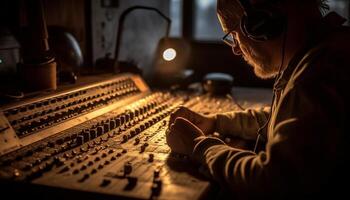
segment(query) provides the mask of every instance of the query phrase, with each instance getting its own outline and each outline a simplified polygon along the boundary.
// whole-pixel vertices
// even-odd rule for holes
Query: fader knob
[[[116,128],[116,121],[112,119],[111,119],[109,123],[109,127],[111,131],[112,130]]]
[[[120,123],[123,124],[125,123],[125,117],[124,116],[120,116]]]
[[[116,119],[115,120],[115,126],[118,127],[120,126],[121,122],[122,121],[118,118]]]
[[[98,136],[102,135],[104,131],[104,127],[102,126],[98,126],[97,129],[97,136]]]
[[[90,139],[93,139],[97,137],[95,129],[91,129],[90,132]]]
[[[159,179],[155,180],[154,179],[152,186],[151,185],[152,196],[159,196],[160,193],[162,188],[162,181]]]
[[[101,187],[105,187],[111,183],[111,180],[107,179],[103,179],[102,183],[100,185]]]
[[[110,124],[109,123],[105,123],[103,126],[103,133],[107,133],[110,129]]]
[[[150,153],[152,154],[149,154],[148,162],[149,160],[149,162],[153,162],[154,160],[154,154]]]
[[[131,173],[132,171],[132,166],[130,162],[126,162],[124,165],[124,175],[127,175]]]

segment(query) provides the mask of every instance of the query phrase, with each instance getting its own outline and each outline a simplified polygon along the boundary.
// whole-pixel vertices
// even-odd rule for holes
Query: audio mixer
[[[30,192],[39,191],[35,197],[56,194],[50,198],[58,197],[70,198],[65,194],[74,194],[73,196],[87,195],[89,199],[96,197],[130,199],[200,199],[205,198],[211,186],[210,182],[198,173],[196,167],[189,164],[187,158],[176,154],[172,154],[165,140],[165,132],[168,126],[169,115],[180,105],[184,105],[194,110],[205,114],[230,111],[238,109],[237,105],[229,99],[182,92],[151,91],[145,82],[139,76],[130,74],[122,74],[108,79],[72,89],[3,106],[0,111],[0,182],[4,185],[11,185],[15,192],[21,187],[30,188]]]

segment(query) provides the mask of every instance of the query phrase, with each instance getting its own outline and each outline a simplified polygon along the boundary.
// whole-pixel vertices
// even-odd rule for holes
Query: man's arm
[[[279,111],[274,122],[274,126],[272,136],[268,142],[265,152],[260,152],[258,155],[253,152],[232,148],[225,145],[220,139],[201,137],[197,138],[192,157],[207,167],[214,179],[233,190],[246,195],[267,195],[279,193],[306,192],[311,193],[320,189],[321,185],[327,183],[327,179],[332,173],[336,171],[340,164],[344,145],[342,140],[344,115],[342,98],[331,88],[327,84],[323,86],[320,82],[317,88],[311,79],[308,83],[304,84],[302,88],[291,88],[282,99],[278,107]],[[332,109],[329,109],[329,104],[333,105]]]
[[[251,140],[256,139],[258,129],[263,126],[266,122],[270,111],[270,107],[264,107],[259,109],[247,109],[243,111],[237,111],[226,113],[216,115],[216,132],[217,132],[223,135],[230,135],[239,137],[244,139]],[[266,131],[264,131],[262,135],[266,135]]]

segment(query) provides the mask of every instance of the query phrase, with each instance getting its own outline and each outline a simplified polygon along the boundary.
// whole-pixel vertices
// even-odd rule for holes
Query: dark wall
[[[210,72],[224,72],[230,74],[234,77],[234,85],[239,86],[248,86],[267,87],[271,87],[273,83],[273,80],[263,80],[256,77],[253,71],[251,66],[247,65],[245,61],[239,56],[234,55],[229,47],[225,45],[218,43],[214,43],[193,41],[192,44],[192,50],[191,59],[189,64],[189,68],[192,68],[200,77]]]

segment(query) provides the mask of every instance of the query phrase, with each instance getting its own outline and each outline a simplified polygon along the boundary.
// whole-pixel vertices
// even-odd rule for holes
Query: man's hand
[[[206,135],[210,134],[214,132],[216,128],[215,121],[217,120],[213,117],[210,117],[199,114],[185,107],[181,106],[175,112],[171,114],[169,124],[169,128],[175,121],[178,117],[181,117],[186,119],[196,126],[197,127]]]
[[[197,127],[189,121],[188,120],[181,117],[177,117],[175,121],[166,132],[166,139],[167,143],[173,152],[186,155],[191,155],[194,147],[196,143],[195,139],[201,136],[204,136],[204,133]]]

